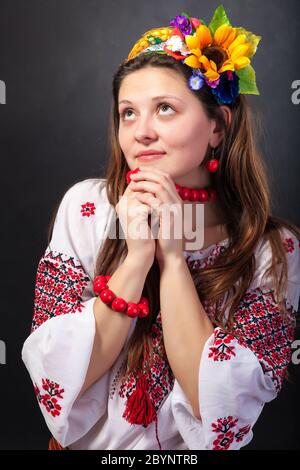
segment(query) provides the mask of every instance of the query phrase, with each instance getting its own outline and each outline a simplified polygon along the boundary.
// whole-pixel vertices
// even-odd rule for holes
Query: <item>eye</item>
[[[163,103],[159,106],[162,108],[166,108],[165,107],[169,108],[173,111],[174,111],[172,107],[168,104],[167,103]]]
[[[122,111],[121,116],[122,120],[125,120],[125,118],[128,112],[133,110],[130,108],[126,108]],[[159,103],[158,107],[161,108],[166,108],[166,107],[171,109],[173,111],[175,110],[167,103]],[[166,114],[165,112],[164,114]]]
[[[120,113],[121,118],[124,120],[125,116],[128,111],[132,111],[130,109],[126,108]]]

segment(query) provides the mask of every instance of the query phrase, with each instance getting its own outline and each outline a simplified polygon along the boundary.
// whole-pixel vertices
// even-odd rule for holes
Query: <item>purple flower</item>
[[[215,96],[217,100],[218,104],[229,104],[233,103],[239,94],[239,78],[235,72],[228,74],[225,72],[220,75],[220,81],[219,85],[215,88],[211,90]]]
[[[215,88],[219,85],[220,81],[220,78],[214,81],[209,81],[209,80],[205,75],[205,80],[207,85],[211,88]]]
[[[174,19],[170,21],[170,26],[172,26],[174,28],[178,28],[183,35],[190,35],[192,32],[192,26],[190,22],[186,17],[181,15],[177,15]]]
[[[204,84],[205,83],[204,78],[201,72],[196,70],[194,70],[192,75],[188,80],[189,87],[193,90],[199,90]]]
[[[228,69],[227,74],[228,80],[233,80],[233,72],[229,70]]]
[[[204,82],[203,78],[199,77],[195,76],[197,75],[192,75],[189,79],[189,87],[193,90],[200,90],[200,88],[202,88],[204,84]]]

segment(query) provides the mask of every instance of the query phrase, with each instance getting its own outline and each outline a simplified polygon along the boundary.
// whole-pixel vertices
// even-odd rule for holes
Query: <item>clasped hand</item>
[[[170,258],[178,257],[182,257],[184,248],[183,243],[184,223],[183,202],[178,193],[174,182],[168,174],[156,168],[146,166],[148,168],[143,168],[137,173],[131,173],[131,179],[134,183],[131,184],[132,191],[138,192],[137,197],[141,202],[150,206],[159,219],[159,228],[156,243],[156,248],[155,255],[160,265],[165,262]],[[177,227],[175,232],[175,226]]]

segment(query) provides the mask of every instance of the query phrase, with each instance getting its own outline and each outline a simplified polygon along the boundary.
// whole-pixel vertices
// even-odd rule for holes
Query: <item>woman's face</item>
[[[130,73],[122,82],[119,92],[119,109],[120,121],[118,138],[120,146],[131,170],[140,167],[154,166],[167,173],[180,184],[187,183],[197,185],[201,179],[203,184],[203,167],[198,168],[205,156],[209,145],[215,147],[219,142],[218,136],[214,132],[216,122],[207,117],[200,101],[189,88],[184,78],[173,70],[148,66],[143,69]],[[142,162],[137,159],[138,152],[153,149],[166,152],[162,159],[146,162]],[[164,98],[155,98],[162,95]]]

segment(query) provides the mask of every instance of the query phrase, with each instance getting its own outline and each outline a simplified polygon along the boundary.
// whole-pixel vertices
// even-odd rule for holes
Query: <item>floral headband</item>
[[[259,95],[255,72],[249,61],[256,52],[261,36],[257,36],[241,27],[232,27],[223,6],[221,4],[215,11],[212,19],[208,27],[202,19],[193,18],[183,12],[170,21],[170,27],[164,27],[152,29],[146,32],[135,44],[128,55],[126,62],[143,53],[153,53],[170,55],[193,69],[192,74],[188,81],[189,87],[193,90],[199,90],[206,83],[210,88],[218,104],[232,104],[239,94],[252,94]]]

